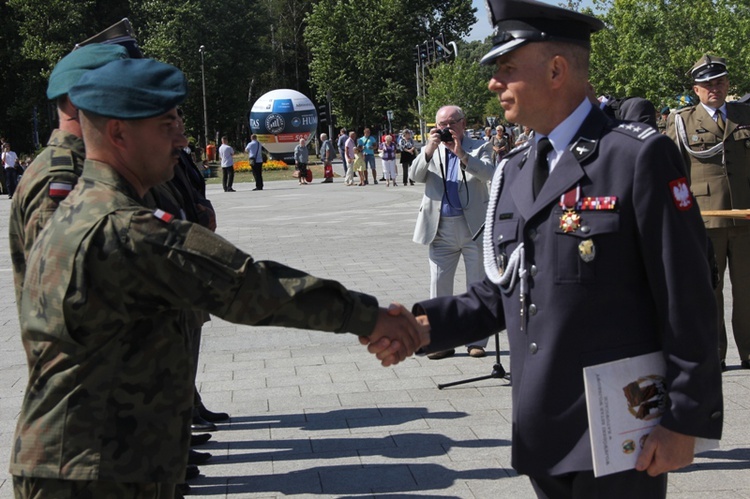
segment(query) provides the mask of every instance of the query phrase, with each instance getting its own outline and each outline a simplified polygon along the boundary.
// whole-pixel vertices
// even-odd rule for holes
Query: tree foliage
[[[312,55],[310,66],[311,80],[316,99],[321,102],[328,93],[332,96],[334,111],[339,117],[339,125],[350,127],[376,126],[382,124],[387,110],[394,110],[396,126],[415,123],[416,119],[412,112],[415,107],[416,91],[415,61],[412,56],[414,46],[443,32],[448,40],[457,39],[466,34],[475,20],[471,0],[447,0],[437,3],[425,0],[318,0],[308,17],[305,39]]]
[[[497,97],[487,89],[487,79],[478,62],[459,58],[453,62],[439,65],[433,68],[430,73],[428,92],[424,101],[423,114],[428,122],[433,121],[438,109],[445,105],[458,105],[465,111],[468,123],[483,123],[488,101]]]
[[[217,140],[218,135],[230,135],[235,143],[241,143],[247,136],[247,114],[251,105],[250,86],[256,69],[268,63],[258,39],[264,30],[249,30],[247,26],[263,26],[266,12],[254,0],[213,0],[209,9],[203,0],[184,0],[177,2],[170,0],[149,0],[138,2],[132,1],[132,22],[137,28],[141,48],[145,55],[178,66],[187,76],[189,87],[189,96],[183,106],[186,118],[186,126],[192,137],[200,138],[204,135],[201,61],[200,46],[206,46],[203,54],[209,135],[209,140]]]
[[[180,66],[189,80],[190,94],[184,106],[189,134],[196,138],[204,136],[200,46],[205,45],[204,61],[209,137],[227,133],[238,146],[248,137],[247,115],[253,102],[264,92],[279,88],[297,89],[319,103],[330,93],[339,125],[358,128],[383,126],[387,109],[395,111],[394,127],[415,125],[418,121],[414,46],[441,34],[459,45],[458,61],[428,67],[428,92],[423,101],[425,118],[430,122],[438,106],[450,102],[459,103],[477,123],[487,116],[503,116],[497,98],[486,87],[493,68],[475,65],[489,47],[489,41],[462,43],[476,19],[471,0],[223,0],[8,0],[0,4],[0,59],[4,70],[0,85],[0,102],[4,115],[0,123],[0,134],[10,140],[21,154],[34,150],[33,129],[35,119],[42,144],[55,124],[54,107],[45,99],[46,80],[53,65],[76,44],[125,17],[130,17],[145,55]],[[750,3],[744,0],[592,0],[588,3],[609,28],[593,36],[591,79],[598,93],[645,96],[658,105],[677,105],[676,96],[692,90],[687,71],[705,52],[728,58],[731,92],[739,96],[750,91]],[[567,7],[581,10],[582,0],[562,1]]]
[[[594,35],[592,42],[592,71],[591,80],[598,92],[621,96],[635,95],[649,98],[658,107],[665,104],[675,107],[678,95],[691,91],[693,83],[686,73],[700,57],[707,53],[727,58],[729,64],[731,91],[742,95],[750,86],[750,51],[746,42],[750,33],[750,5],[744,0],[594,0],[595,9],[606,13],[600,15],[608,29]]]

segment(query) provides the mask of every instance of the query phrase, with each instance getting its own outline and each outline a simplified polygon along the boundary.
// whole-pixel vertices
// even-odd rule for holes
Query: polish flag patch
[[[153,213],[154,217],[166,223],[170,223],[174,218],[175,217],[171,214],[166,212],[160,209],[156,209]]]
[[[675,206],[682,211],[688,211],[693,205],[693,196],[689,189],[686,178],[682,177],[673,181],[669,184]]]
[[[64,198],[73,190],[73,185],[68,183],[60,182],[51,182],[49,185],[49,196],[53,198]]]

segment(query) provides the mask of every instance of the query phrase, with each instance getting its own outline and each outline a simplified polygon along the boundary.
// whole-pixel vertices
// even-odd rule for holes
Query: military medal
[[[579,254],[582,260],[587,263],[593,261],[596,255],[596,249],[594,244],[591,239],[587,239],[580,242],[578,246]]]
[[[560,226],[561,230],[565,233],[573,232],[579,228],[581,220],[579,215],[570,207],[560,218]]]
[[[575,187],[561,196],[560,205],[564,211],[560,218],[560,229],[565,233],[575,232],[581,226],[581,219],[579,214],[575,210],[577,204],[580,198],[580,184]]]

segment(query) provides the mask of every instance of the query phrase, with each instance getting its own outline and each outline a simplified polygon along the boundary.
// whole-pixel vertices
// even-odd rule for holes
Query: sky
[[[472,6],[478,10],[475,14],[477,22],[474,26],[468,38],[468,41],[473,41],[475,40],[482,41],[488,36],[492,34],[492,27],[487,17],[487,13],[485,4],[485,0],[472,0]],[[560,0],[541,0],[542,2],[559,6]],[[581,4],[585,7],[592,7],[591,2],[589,1],[585,1]]]

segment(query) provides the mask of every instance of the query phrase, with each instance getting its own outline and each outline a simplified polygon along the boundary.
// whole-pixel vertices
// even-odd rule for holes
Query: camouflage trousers
[[[175,494],[175,484],[159,483],[122,483],[106,481],[85,481],[13,476],[13,486],[16,499],[173,499]]]

